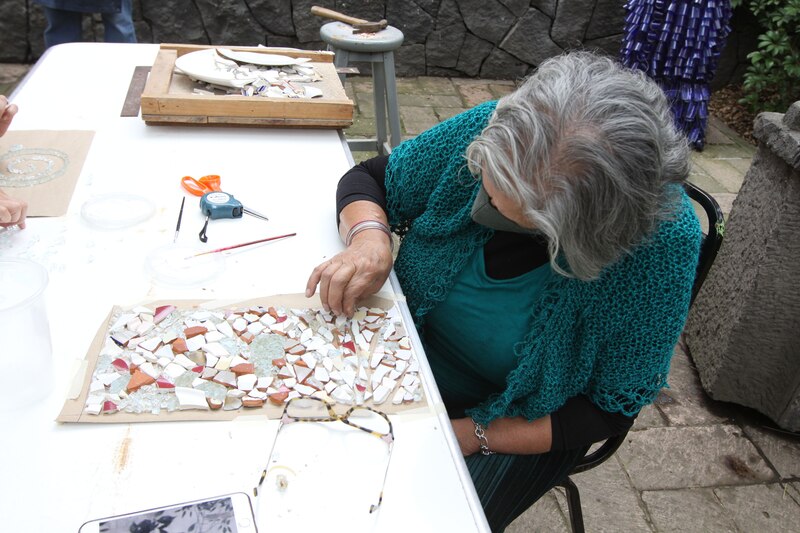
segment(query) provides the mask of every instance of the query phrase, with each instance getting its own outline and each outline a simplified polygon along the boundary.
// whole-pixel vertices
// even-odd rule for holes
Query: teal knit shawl
[[[631,415],[653,401],[666,382],[670,359],[687,315],[702,233],[690,202],[682,192],[673,217],[661,223],[650,237],[604,271],[598,279],[589,282],[555,275],[531,310],[531,330],[515,349],[519,365],[508,375],[506,389],[468,412],[477,421],[486,425],[495,418],[521,416],[531,421],[556,411],[568,398],[584,393],[603,410]],[[394,266],[416,324],[424,337],[425,316],[447,295],[455,277],[472,253],[487,242],[494,232],[471,221],[470,209],[480,183],[468,170],[464,156],[467,146],[486,126],[497,103],[489,102],[452,118],[397,147],[390,156],[386,177],[388,216],[393,229],[405,234]],[[486,335],[503,328],[502,316],[486,316]]]

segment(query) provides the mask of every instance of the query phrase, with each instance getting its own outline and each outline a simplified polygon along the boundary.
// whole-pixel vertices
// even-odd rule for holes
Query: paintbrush
[[[217,253],[242,247],[274,240],[286,238],[295,236],[297,233],[288,234],[261,239],[230,246],[208,251],[195,254],[187,257],[184,259],[188,259],[204,255],[210,254]]]
[[[177,221],[174,238],[173,242],[174,244],[177,240],[179,233],[181,225],[182,217],[186,197],[183,197],[182,200],[178,218]]]

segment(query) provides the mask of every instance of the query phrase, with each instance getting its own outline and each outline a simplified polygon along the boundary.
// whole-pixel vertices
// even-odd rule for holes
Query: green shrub
[[[783,112],[795,101],[800,99],[800,0],[732,0],[733,7],[743,4],[756,16],[762,31],[758,38],[758,49],[747,56],[751,62],[746,71],[743,87],[745,95],[740,102],[754,112],[765,111],[774,111]]]

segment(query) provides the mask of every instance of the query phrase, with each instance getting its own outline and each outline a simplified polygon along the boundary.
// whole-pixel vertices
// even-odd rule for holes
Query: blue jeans
[[[60,44],[72,42],[82,42],[82,19],[83,13],[44,7],[48,25],[44,33],[45,43],[47,48]],[[101,13],[104,29],[104,42],[137,43],[132,17],[132,0],[122,0],[122,8],[120,13]]]

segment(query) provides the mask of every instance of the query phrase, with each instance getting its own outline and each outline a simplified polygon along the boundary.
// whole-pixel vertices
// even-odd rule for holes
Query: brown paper
[[[240,416],[265,415],[272,419],[280,418],[284,406],[276,406],[268,402],[263,407],[255,408],[242,408],[235,411],[211,410],[206,411],[190,410],[168,412],[164,410],[157,415],[146,413],[137,414],[121,412],[108,415],[95,415],[83,413],[93,372],[113,319],[122,308],[116,305],[100,327],[87,352],[86,363],[74,378],[82,383],[79,395],[75,398],[67,398],[56,421],[70,423],[122,423],[215,420],[220,421],[233,420]],[[195,300],[149,302],[140,304],[152,308],[163,305],[173,305],[180,309],[216,309],[278,306],[294,308],[322,308],[317,295],[310,299],[301,294],[287,294],[260,298],[243,301]],[[370,400],[365,404],[387,413],[395,413],[427,406],[427,398],[424,394],[422,400],[408,404],[393,405],[389,399],[379,406],[374,406]],[[359,305],[388,309],[394,305],[393,301],[373,295]],[[413,328],[414,324],[404,324],[407,330]]]
[[[73,130],[66,131],[46,130],[10,130],[0,140],[0,187],[11,197],[26,201],[28,205],[27,216],[61,216],[66,214],[74,189],[93,139],[94,132]]]

